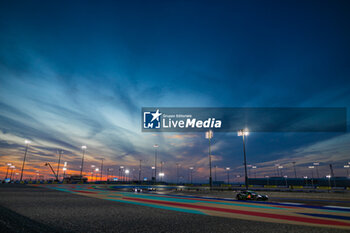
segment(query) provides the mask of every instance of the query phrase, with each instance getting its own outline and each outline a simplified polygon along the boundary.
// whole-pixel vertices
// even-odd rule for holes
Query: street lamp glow
[[[126,172],[124,173],[129,174],[130,171],[128,169],[124,171]]]
[[[96,168],[95,171],[98,172],[99,170],[99,168]]]
[[[315,166],[319,166],[321,164],[317,162],[314,162],[313,165]]]
[[[226,167],[226,170],[230,170],[230,167]]]
[[[313,166],[309,166],[308,168],[312,169],[316,167]]]
[[[32,142],[28,140],[23,141],[26,143],[24,144],[30,144]]]
[[[159,173],[160,178],[161,177],[164,177],[164,173]]]
[[[156,144],[152,147],[157,148],[160,146],[157,144]]]
[[[84,145],[80,148],[82,148],[82,150],[86,150],[87,148],[88,147]]]
[[[331,175],[327,175],[326,178],[330,179],[331,177]]]
[[[68,169],[65,167],[63,167],[63,171],[66,171]]]
[[[256,169],[258,167],[256,166],[252,166],[252,169]]]
[[[283,166],[278,166],[279,169],[283,169]]]
[[[350,165],[344,165],[344,168],[349,168],[350,166]]]

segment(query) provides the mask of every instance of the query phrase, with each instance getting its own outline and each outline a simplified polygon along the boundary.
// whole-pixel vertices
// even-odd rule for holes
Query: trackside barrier
[[[277,185],[264,185],[265,188],[277,188]]]

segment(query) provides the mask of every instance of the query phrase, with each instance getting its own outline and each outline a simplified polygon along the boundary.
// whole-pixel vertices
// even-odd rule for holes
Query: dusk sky
[[[105,158],[105,168],[112,167],[116,170],[120,164],[137,171],[139,160],[143,160],[143,177],[150,178],[151,168],[154,162],[154,144],[159,144],[159,161],[164,161],[165,181],[175,181],[176,163],[181,163],[181,175],[186,182],[188,167],[195,166],[194,182],[208,181],[208,142],[202,133],[141,133],[141,107],[350,107],[350,1],[178,1],[0,1],[0,177],[5,176],[7,162],[14,163],[19,172],[21,168],[26,139],[31,141],[24,178],[34,177],[37,170],[48,177],[52,176],[45,162],[57,166],[57,149],[64,150],[62,161],[67,161],[69,173],[78,173],[81,160],[81,145],[87,145],[85,172],[89,171],[92,164],[99,165],[101,156]],[[246,144],[248,164],[257,165],[257,177],[274,176],[275,169],[274,164],[284,165],[284,174],[293,177],[292,162],[296,162],[298,176],[312,176],[307,166],[320,161],[320,177],[329,174],[329,164],[333,164],[335,176],[346,176],[344,165],[350,161],[350,133],[252,133],[247,138]],[[218,180],[225,180],[224,167],[231,167],[233,175],[243,174],[243,153],[242,138],[233,133],[215,133],[212,142],[213,165],[218,166]]]

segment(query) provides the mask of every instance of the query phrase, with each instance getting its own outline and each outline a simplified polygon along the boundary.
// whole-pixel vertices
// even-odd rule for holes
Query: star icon
[[[163,113],[159,113],[159,109],[157,109],[156,113],[151,113],[153,117],[151,121],[152,122],[156,119],[158,122],[159,120],[159,116],[163,115],[161,114]]]

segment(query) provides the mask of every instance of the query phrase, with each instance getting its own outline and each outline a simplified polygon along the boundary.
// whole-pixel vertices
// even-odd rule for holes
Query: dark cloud
[[[164,2],[155,1],[151,2],[136,1],[132,3],[113,1],[102,4],[63,1],[55,5],[29,2],[18,4],[2,1],[0,5],[0,129],[1,135],[0,148],[5,158],[16,151],[22,153],[25,148],[21,140],[28,139],[32,141],[31,150],[37,160],[54,160],[56,147],[65,149],[64,155],[74,168],[78,167],[82,144],[88,144],[87,158],[94,162],[97,157],[104,156],[114,164],[128,164],[137,170],[137,159],[147,160],[147,166],[152,163],[154,152],[152,145],[158,142],[160,159],[164,160],[172,179],[176,173],[175,162],[181,162],[184,178],[189,165],[198,165],[197,177],[205,180],[208,142],[201,133],[196,133],[196,138],[170,138],[164,133],[153,137],[140,132],[140,107],[155,106],[164,107],[183,106],[192,107],[349,107],[350,100],[349,85],[350,19],[349,13],[350,5],[345,1],[324,1],[320,3],[287,1],[278,4],[270,2],[262,3],[258,1],[234,3],[229,1],[220,3],[188,1]],[[249,163],[261,164],[267,170],[272,170],[271,164],[280,162],[287,163],[286,157],[294,159],[303,167],[312,160],[318,159],[339,164],[343,163],[348,140],[336,133],[252,133],[247,139],[247,155]],[[215,164],[222,168],[226,166],[234,167],[240,174],[242,163],[242,140],[233,133],[216,133],[212,142]],[[297,117],[290,115],[283,119],[290,125],[299,123]]]

